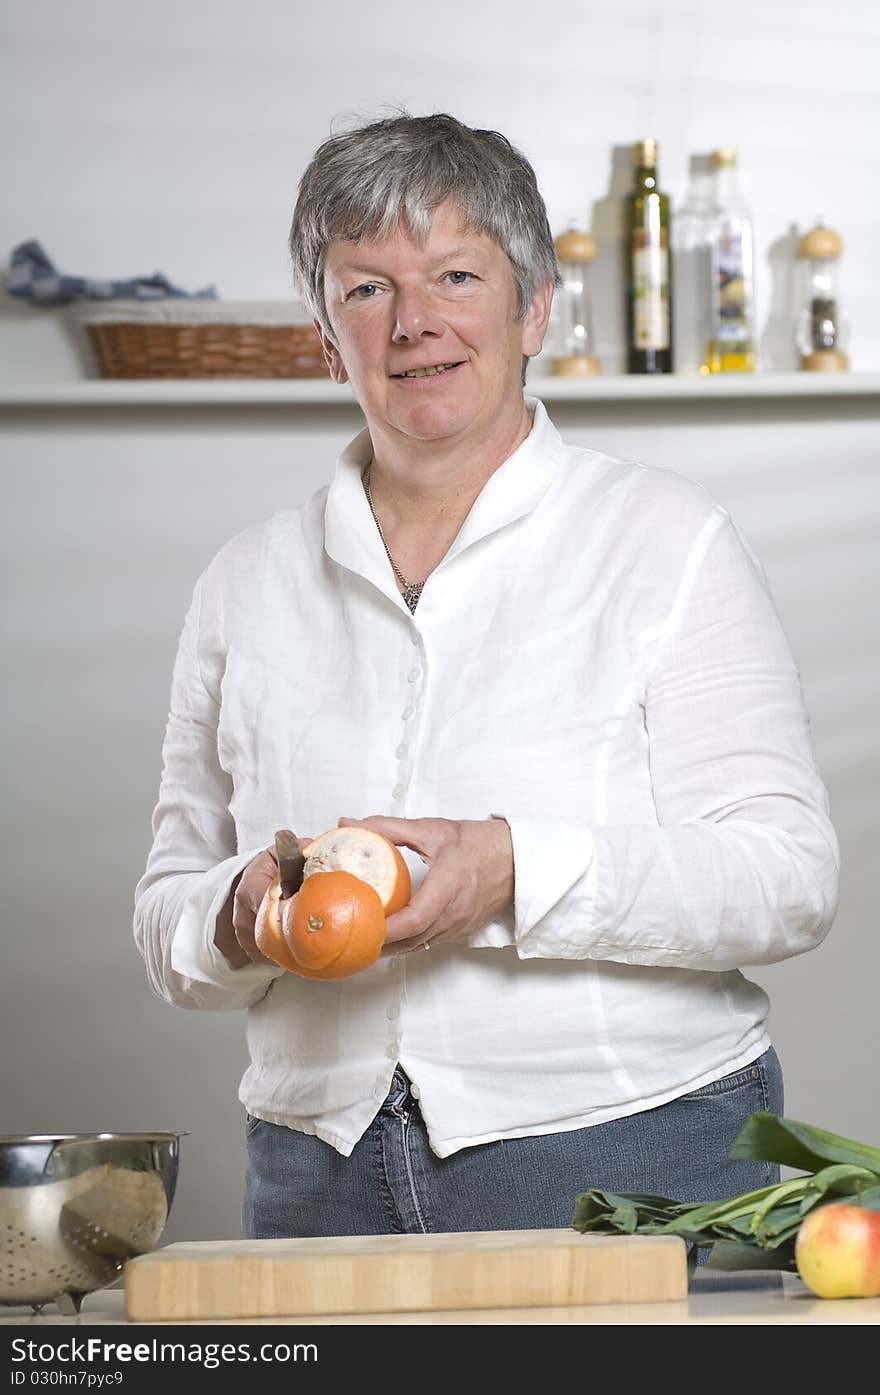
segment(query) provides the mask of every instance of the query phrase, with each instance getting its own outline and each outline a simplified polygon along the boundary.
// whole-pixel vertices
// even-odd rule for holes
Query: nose
[[[391,336],[394,343],[414,342],[424,336],[440,336],[443,332],[444,326],[431,302],[430,296],[424,288],[411,286],[399,288],[396,295],[394,328]]]

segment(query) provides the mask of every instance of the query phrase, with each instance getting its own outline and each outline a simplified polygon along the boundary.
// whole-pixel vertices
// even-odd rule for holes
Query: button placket
[[[394,750],[397,763],[395,778],[391,793],[393,802],[400,805],[405,800],[412,774],[411,760],[414,742],[414,720],[417,715],[424,677],[424,664],[421,652],[422,640],[418,632],[412,629],[409,636],[412,648],[420,652],[402,656],[404,665],[409,661],[410,667],[405,669],[405,680],[409,690],[409,698],[400,712],[403,725],[402,738]]]
[[[385,1008],[385,1016],[387,1023],[383,1056],[385,1060],[396,1065],[400,1053],[403,1030],[402,1020],[405,994],[404,979],[405,970],[402,961],[398,958],[391,961],[391,972]],[[384,1099],[386,1086],[382,1093]]]

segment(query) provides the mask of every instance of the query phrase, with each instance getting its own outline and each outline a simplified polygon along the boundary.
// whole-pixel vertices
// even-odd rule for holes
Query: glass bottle
[[[552,372],[556,375],[581,377],[596,375],[601,371],[599,361],[592,352],[594,343],[591,305],[589,291],[588,267],[596,255],[596,245],[592,236],[571,224],[567,230],[555,240],[555,245],[562,283],[554,300],[558,330],[558,354],[552,361]]]
[[[633,192],[625,199],[624,218],[626,306],[626,360],[628,373],[668,373],[673,371],[673,341],[670,250],[670,202],[668,196],[657,188],[657,141],[645,140],[634,145],[635,182]]]
[[[798,253],[802,264],[802,305],[797,324],[797,343],[801,356],[801,368],[808,371],[845,371],[850,367],[846,351],[850,325],[841,312],[838,284],[838,263],[844,246],[840,234],[825,226],[821,217],[815,227],[801,237]]]
[[[709,320],[710,260],[710,220],[714,191],[714,172],[709,154],[691,154],[689,161],[688,181],[682,205],[676,211],[672,233],[675,339],[675,372],[685,374],[708,374]]]
[[[710,372],[750,372],[755,370],[754,275],[753,230],[750,212],[739,186],[736,151],[728,147],[712,152],[711,160],[715,175],[713,203],[710,215],[710,339],[707,359]]]

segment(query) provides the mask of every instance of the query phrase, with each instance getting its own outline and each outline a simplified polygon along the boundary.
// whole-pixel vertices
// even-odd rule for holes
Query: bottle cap
[[[646,139],[636,143],[633,148],[633,156],[635,164],[641,167],[650,168],[656,166],[658,147],[655,139]]]
[[[557,255],[560,261],[583,262],[591,262],[596,256],[596,244],[590,233],[571,227],[554,241]]]
[[[712,167],[716,169],[723,168],[735,168],[737,165],[737,153],[736,149],[729,147],[723,147],[712,151],[711,160]]]
[[[841,256],[843,248],[843,241],[839,234],[832,229],[824,226],[820,220],[815,227],[802,236],[799,246],[799,253],[801,257],[818,260],[834,260]]]

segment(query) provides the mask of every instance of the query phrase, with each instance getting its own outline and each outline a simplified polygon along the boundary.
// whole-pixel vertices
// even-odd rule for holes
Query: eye
[[[373,283],[365,283],[356,287],[348,294],[347,299],[355,298],[364,299],[373,298],[380,288]]]
[[[467,284],[470,280],[474,279],[472,273],[464,271],[451,271],[445,274],[452,284],[459,286]]]

